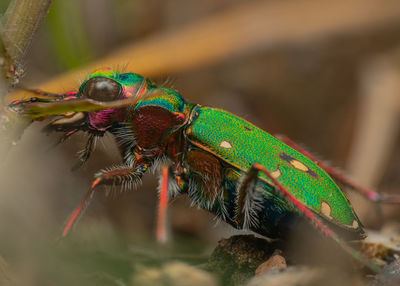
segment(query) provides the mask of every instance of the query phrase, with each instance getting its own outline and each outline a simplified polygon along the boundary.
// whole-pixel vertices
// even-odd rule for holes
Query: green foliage
[[[7,8],[9,3],[10,3],[10,0],[3,0],[1,1],[0,2],[0,15],[1,15],[5,12]]]
[[[45,29],[54,52],[54,60],[60,65],[62,69],[73,69],[91,61],[93,57],[92,50],[90,45],[89,36],[85,28],[83,16],[79,3],[75,0],[69,1],[55,1],[51,8],[45,23]]]

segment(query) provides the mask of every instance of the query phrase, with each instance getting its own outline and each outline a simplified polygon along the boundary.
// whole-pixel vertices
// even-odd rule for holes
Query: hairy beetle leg
[[[89,203],[94,194],[94,192],[99,185],[102,184],[123,185],[125,187],[131,187],[139,182],[143,173],[141,170],[137,169],[130,168],[126,165],[122,165],[122,166],[110,168],[110,169],[102,171],[96,175],[96,178],[93,182],[89,190],[78,206],[73,212],[66,224],[62,233],[62,236],[66,236],[70,230]]]
[[[248,228],[253,222],[253,220],[258,220],[253,215],[252,211],[258,208],[254,205],[256,205],[260,198],[257,197],[257,193],[256,184],[257,183],[259,170],[255,168],[251,168],[246,174],[240,184],[238,188],[236,199],[235,219],[235,223],[239,226],[243,226],[243,228]]]
[[[169,173],[169,166],[165,164],[162,168],[161,185],[159,196],[159,202],[157,218],[156,236],[159,243],[165,243],[167,240],[167,217],[168,199],[169,201],[168,195]]]
[[[96,135],[94,134],[90,134],[87,142],[84,149],[79,152],[79,161],[70,169],[73,171],[77,170],[78,169],[88,160],[95,146],[96,139]]]
[[[381,270],[380,266],[372,262],[365,257],[358,251],[354,249],[348,245],[335,233],[327,226],[310,210],[294,196],[277,180],[274,177],[263,165],[256,163],[251,167],[250,172],[252,172],[252,169],[262,172],[272,181],[278,191],[291,203],[311,222],[323,233],[329,237],[334,241],[344,250],[352,256],[352,257],[366,266],[375,273],[379,273]]]
[[[396,204],[400,203],[400,196],[392,194],[379,193],[373,190],[359,184],[354,181],[348,176],[343,172],[323,161],[319,159],[297,144],[289,138],[285,136],[281,135],[276,135],[277,138],[289,146],[301,153],[308,158],[313,161],[322,168],[329,174],[336,178],[340,182],[354,190],[357,191],[369,200],[373,202],[382,203],[389,203]]]

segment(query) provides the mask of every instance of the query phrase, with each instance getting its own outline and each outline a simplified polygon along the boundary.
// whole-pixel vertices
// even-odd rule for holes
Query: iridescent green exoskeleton
[[[241,118],[226,111],[187,102],[174,90],[158,86],[139,75],[132,73],[119,73],[110,69],[101,69],[90,75],[77,92],[66,94],[51,94],[40,91],[33,91],[46,97],[13,102],[8,108],[34,120],[54,116],[54,120],[46,126],[46,131],[64,131],[61,142],[78,131],[86,131],[90,136],[77,168],[88,159],[92,151],[95,137],[108,132],[114,135],[124,161],[120,166],[104,169],[97,173],[91,188],[66,225],[63,234],[67,233],[99,185],[120,185],[126,188],[134,187],[149,168],[160,168],[162,181],[160,192],[160,203],[157,233],[159,241],[165,239],[165,213],[169,198],[186,193],[195,204],[211,212],[234,227],[240,229],[248,229],[270,238],[283,237],[304,217],[337,242],[348,252],[375,270],[375,266],[364,259],[335,233],[339,232],[353,238],[360,239],[365,235],[360,222],[346,196],[329,175],[327,171],[343,182],[357,189],[373,201],[400,202],[399,198],[380,195],[370,190],[357,186],[342,174],[313,157],[289,140],[280,140]]]

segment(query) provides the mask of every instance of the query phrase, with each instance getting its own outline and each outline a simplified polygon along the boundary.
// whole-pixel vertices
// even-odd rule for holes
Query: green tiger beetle
[[[90,157],[96,137],[111,133],[116,139],[123,161],[121,165],[99,171],[87,193],[68,221],[63,232],[63,237],[67,234],[100,185],[119,185],[125,188],[133,188],[139,183],[143,174],[150,168],[157,168],[161,174],[157,228],[157,240],[166,241],[165,225],[168,200],[180,194],[187,194],[194,204],[210,212],[237,229],[247,229],[270,238],[284,237],[299,219],[306,218],[322,232],[333,240],[352,256],[376,272],[381,269],[347,244],[344,237],[361,240],[365,235],[362,225],[345,194],[328,174],[359,192],[374,202],[400,203],[400,196],[380,194],[355,183],[339,171],[314,157],[287,138],[273,136],[241,118],[223,110],[187,102],[174,90],[156,85],[146,78],[134,73],[120,73],[108,68],[95,71],[83,82],[78,91],[64,94],[57,94],[36,90],[29,90],[41,96],[13,102],[7,108],[35,121],[52,116],[56,118],[44,128],[46,132],[57,131],[64,132],[59,143],[81,130],[89,134],[88,142],[80,157],[79,167]],[[346,236],[336,234],[346,232]]]

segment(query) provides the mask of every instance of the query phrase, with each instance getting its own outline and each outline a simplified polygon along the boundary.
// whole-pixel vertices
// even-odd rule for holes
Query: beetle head
[[[106,68],[98,70],[91,74],[87,80],[83,82],[78,91],[65,94],[53,94],[45,92],[33,90],[27,90],[48,97],[44,98],[33,97],[27,100],[17,100],[8,105],[8,109],[18,113],[25,118],[33,120],[40,120],[53,116],[57,117],[44,130],[48,132],[53,131],[76,131],[81,130],[100,135],[116,124],[119,125],[129,121],[128,111],[138,103],[144,94],[147,94],[148,88],[151,83],[138,74],[130,73],[119,73],[111,69]]]
[[[123,89],[121,85],[115,80],[111,78],[102,76],[97,76],[91,78],[84,83],[81,87],[81,91],[80,96],[102,102],[115,101],[113,100],[121,99],[123,95]],[[92,128],[100,131],[104,131],[110,127],[114,121],[118,119],[118,114],[121,111],[117,109],[106,109],[98,111],[88,112],[88,117],[89,123]]]
[[[75,96],[65,100],[74,99],[88,99],[103,104],[108,104],[118,100],[127,98],[135,95],[143,79],[141,76],[131,73],[120,73],[108,68],[98,70],[91,74],[87,80],[83,82]],[[72,128],[77,128],[94,133],[103,133],[108,129],[116,122],[120,122],[125,120],[125,108],[107,108],[100,110],[92,111],[74,112],[62,114],[62,117],[52,122],[49,127],[53,126],[57,130],[69,130]]]

